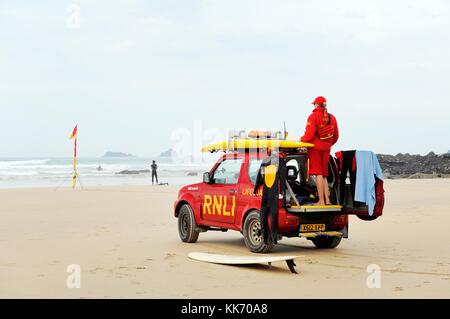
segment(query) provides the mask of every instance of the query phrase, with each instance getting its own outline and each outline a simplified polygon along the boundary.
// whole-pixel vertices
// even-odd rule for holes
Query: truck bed
[[[338,205],[329,205],[323,206],[307,205],[303,205],[301,206],[292,206],[289,208],[287,208],[287,211],[295,213],[305,213],[324,212],[341,212],[343,207],[344,206]]]

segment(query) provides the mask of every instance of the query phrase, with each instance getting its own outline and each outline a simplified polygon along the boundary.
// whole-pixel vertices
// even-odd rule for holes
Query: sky
[[[444,0],[382,1],[244,0],[144,0],[12,1],[0,0],[0,157],[70,157],[72,145],[68,138],[75,124],[79,125],[79,156],[101,156],[107,151],[120,151],[142,156],[153,156],[172,147],[183,146],[195,153],[200,145],[217,139],[230,128],[281,128],[284,120],[292,140],[302,136],[314,97],[322,95],[328,99],[328,110],[338,118],[341,136],[333,150],[366,149],[381,153],[442,153],[450,150],[450,3]]]

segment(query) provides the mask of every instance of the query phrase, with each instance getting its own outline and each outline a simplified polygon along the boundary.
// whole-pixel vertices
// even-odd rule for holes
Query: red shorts
[[[329,176],[328,165],[329,161],[330,153],[326,151],[316,150],[314,148],[308,150],[308,155],[309,165],[308,169],[309,175],[321,175],[325,177]]]

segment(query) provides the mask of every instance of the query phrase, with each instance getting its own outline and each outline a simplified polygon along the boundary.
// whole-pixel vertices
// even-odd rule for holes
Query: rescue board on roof
[[[289,140],[271,139],[250,139],[233,139],[228,141],[224,141],[204,146],[200,151],[205,152],[234,151],[242,150],[259,149],[291,149],[310,148],[315,146],[310,143]]]

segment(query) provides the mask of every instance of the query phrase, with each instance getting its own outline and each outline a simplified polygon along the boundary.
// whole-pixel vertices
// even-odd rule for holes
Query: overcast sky
[[[368,149],[385,153],[408,152],[412,153],[445,152],[450,149],[450,3],[446,1],[399,1],[202,0],[44,1],[0,0],[0,157],[40,156],[70,156],[71,146],[68,137],[74,125],[79,124],[80,156],[100,156],[106,151],[122,151],[144,156],[158,154],[178,142],[172,138],[183,128],[191,130],[200,123],[206,133],[209,128],[280,127],[285,119],[292,138],[301,137],[315,96],[324,95],[329,101],[329,111],[337,116],[342,136],[335,149]],[[77,29],[77,7],[81,23]]]

